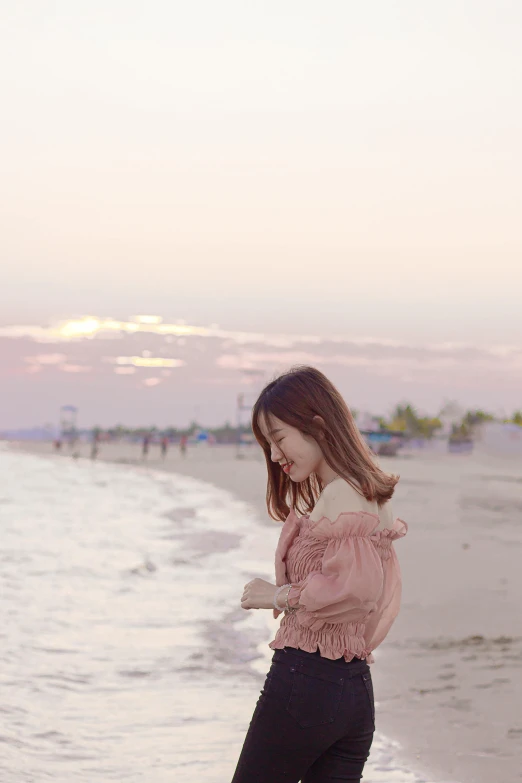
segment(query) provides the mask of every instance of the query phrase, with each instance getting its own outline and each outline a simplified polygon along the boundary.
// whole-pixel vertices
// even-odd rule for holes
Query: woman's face
[[[301,482],[305,480],[313,473],[321,476],[326,464],[320,447],[316,440],[310,436],[304,434],[296,428],[287,424],[276,417],[270,415],[267,420],[262,419],[259,423],[261,431],[271,447],[271,460],[280,464],[282,470],[295,482]]]

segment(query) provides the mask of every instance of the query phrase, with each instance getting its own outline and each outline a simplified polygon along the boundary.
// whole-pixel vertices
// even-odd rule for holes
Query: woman
[[[240,606],[245,609],[273,608],[274,618],[285,613],[271,647],[275,652],[244,742],[232,783],[316,783],[360,781],[375,731],[374,695],[369,664],[373,663],[372,651],[384,640],[399,610],[401,595],[401,573],[392,541],[406,535],[408,525],[400,519],[393,520],[390,501],[399,477],[384,473],[376,464],[340,393],[319,370],[309,367],[297,367],[267,385],[253,408],[252,427],[256,438],[264,450],[268,473],[267,504],[270,517],[284,522],[275,554],[276,585],[261,579],[254,579],[245,586]]]

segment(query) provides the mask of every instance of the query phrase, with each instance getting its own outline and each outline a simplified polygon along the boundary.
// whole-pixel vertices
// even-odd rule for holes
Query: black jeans
[[[301,783],[359,782],[372,744],[375,727],[375,715],[373,689],[370,668],[366,662],[355,658],[348,663],[343,658],[332,660],[322,657],[319,652],[311,653],[289,647],[274,651],[272,662],[247,732],[232,783]]]

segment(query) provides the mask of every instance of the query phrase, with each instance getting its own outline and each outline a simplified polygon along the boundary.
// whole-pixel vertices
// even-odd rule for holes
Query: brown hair
[[[270,414],[318,441],[326,463],[369,501],[376,501],[379,507],[392,497],[399,476],[387,474],[378,467],[368,446],[359,432],[349,408],[339,392],[323,373],[313,367],[299,366],[291,369],[266,385],[255,404],[252,413],[252,428],[255,436],[264,451],[268,474],[266,501],[269,515],[274,519],[283,521],[290,512],[290,504],[300,513],[311,512],[323,487],[319,478],[314,474],[301,483],[293,482],[271,458],[271,447],[260,428],[259,422],[261,417],[268,424]],[[324,426],[313,420],[316,415],[324,420]]]

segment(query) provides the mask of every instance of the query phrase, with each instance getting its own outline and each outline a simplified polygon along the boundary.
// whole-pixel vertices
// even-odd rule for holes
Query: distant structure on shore
[[[373,453],[382,456],[394,456],[404,449],[405,453],[430,452],[465,454],[477,449],[501,454],[518,453],[522,436],[522,410],[514,411],[508,419],[504,411],[497,411],[496,415],[481,409],[464,410],[458,402],[446,399],[438,415],[419,413],[411,403],[401,402],[386,416],[352,410],[357,427]],[[235,425],[228,421],[221,426],[206,427],[194,420],[186,427],[128,426],[121,424],[106,428],[77,426],[78,408],[73,405],[62,405],[57,424],[0,432],[0,439],[15,441],[54,441],[56,450],[62,452],[67,451],[73,456],[81,456],[81,447],[88,443],[91,448],[91,459],[97,459],[99,447],[108,444],[124,443],[142,445],[142,459],[146,459],[150,448],[164,459],[171,453],[170,445],[179,446],[181,455],[185,455],[189,446],[205,449],[214,445],[235,445],[237,459],[261,456],[251,428],[251,413],[257,394],[250,390],[236,394]]]
[[[396,430],[384,429],[381,424],[379,417],[366,412],[359,415],[356,423],[361,434],[372,451],[374,453],[379,456],[395,456],[404,444],[406,437],[404,432]]]
[[[478,453],[482,453],[486,455],[502,457],[518,457],[522,458],[522,426],[512,423],[486,422],[477,429],[475,439],[474,450]]]
[[[404,433],[399,431],[373,430],[360,430],[360,431],[369,447],[376,455],[383,456],[395,456],[404,444],[406,439]]]

